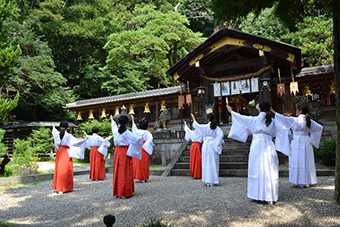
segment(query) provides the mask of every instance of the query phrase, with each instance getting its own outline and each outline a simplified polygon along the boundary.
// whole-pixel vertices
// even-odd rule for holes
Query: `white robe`
[[[203,139],[203,137],[201,133],[200,134],[199,130],[190,130],[190,129],[186,124],[184,128],[185,132],[185,140],[189,142],[191,140],[193,142],[197,142],[202,143]]]
[[[289,153],[289,150],[281,150],[284,148],[282,144],[289,143],[288,133],[288,129],[278,124],[272,119],[271,124],[267,127],[265,123],[265,118],[266,114],[261,111],[257,117],[249,116],[245,116],[232,111],[232,125],[228,137],[242,142],[246,141],[250,131],[253,135],[253,137],[250,149],[248,165],[248,184],[247,197],[256,200],[271,202],[276,202],[278,199],[279,171],[279,164],[276,149],[277,149],[284,153]],[[272,140],[273,137],[276,137],[276,142],[278,146],[276,148]]]
[[[132,126],[132,132],[138,136],[142,137],[145,142],[142,146],[143,149],[150,155],[152,155],[153,151],[153,146],[154,146],[152,133],[147,130],[142,129],[138,129],[135,123],[133,123]]]
[[[223,136],[223,132],[218,126],[213,131],[210,127],[210,123],[201,125],[194,121],[193,123],[193,127],[202,134],[203,138],[202,155],[202,180],[204,183],[215,184],[219,183],[218,175],[219,177],[219,156],[222,152],[222,144],[224,143]]]
[[[76,138],[65,130],[65,132],[64,136],[62,140],[60,138],[60,132],[54,127],[53,126],[52,133],[54,140],[56,150],[57,148],[58,150],[59,145],[66,146],[70,147],[67,149],[69,157],[71,158],[84,159],[85,147],[86,140],[80,140]]]
[[[102,138],[102,137],[95,133],[94,132],[92,136],[87,136],[86,144],[86,148],[87,148],[91,150],[92,145],[93,146],[98,146],[98,152],[104,155],[105,157],[107,154],[108,149],[110,146],[110,142]]]
[[[306,123],[306,115],[301,114],[297,117],[287,117],[280,114],[276,112],[275,118],[284,125],[289,128],[293,130],[293,139],[290,144],[292,152],[292,156],[290,156],[289,161],[289,181],[294,184],[297,184],[309,186],[317,183],[316,171],[315,166],[313,147],[311,146],[319,147],[321,136],[323,130],[323,126],[311,120],[311,124],[310,128],[307,128]]]
[[[122,146],[129,146],[126,155],[132,157],[136,158],[140,160],[141,158],[141,146],[143,141],[141,136],[137,136],[137,135],[128,130],[127,130],[121,134],[118,131],[119,128],[114,120],[112,120],[111,123],[111,127],[114,139],[114,143],[116,147],[117,145]]]

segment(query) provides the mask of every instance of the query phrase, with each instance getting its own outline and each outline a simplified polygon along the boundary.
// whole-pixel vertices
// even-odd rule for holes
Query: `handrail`
[[[185,140],[184,140],[180,147],[168,165],[165,170],[162,174],[161,176],[164,177],[168,177],[175,164],[176,164],[183,152],[184,151],[185,151],[188,144],[189,143]]]

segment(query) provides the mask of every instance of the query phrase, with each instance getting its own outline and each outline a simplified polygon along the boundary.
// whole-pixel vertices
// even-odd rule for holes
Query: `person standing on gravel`
[[[207,114],[208,124],[199,124],[197,123],[193,114],[191,114],[193,121],[193,127],[201,133],[203,137],[202,156],[202,181],[207,185],[205,186],[211,187],[219,184],[219,156],[222,151],[222,144],[224,143],[223,136],[223,131],[218,127],[215,119],[215,115],[212,113]]]
[[[187,125],[186,121],[184,121],[185,127],[184,126],[185,134],[185,140],[189,142],[191,139],[192,143],[190,149],[190,176],[195,179],[201,179],[202,177],[202,152],[201,150],[203,138],[201,133],[197,130],[190,130],[190,129]]]
[[[99,180],[104,179],[106,178],[105,167],[105,162],[104,158],[107,154],[108,149],[110,145],[110,142],[104,139],[100,136],[99,135],[99,128],[97,127],[93,127],[92,130],[93,135],[91,136],[85,136],[87,137],[86,144],[86,148],[90,149],[90,175],[89,179],[94,180]]]
[[[279,173],[279,163],[276,149],[287,155],[290,149],[283,151],[282,146],[285,143],[289,143],[288,129],[275,123],[269,111],[271,105],[265,101],[260,103],[258,107],[259,115],[255,117],[242,115],[233,111],[231,107],[227,104],[227,110],[232,114],[232,125],[228,137],[242,142],[246,142],[250,131],[253,135],[252,142],[250,148],[248,167],[248,180],[247,197],[253,200],[261,202],[267,202],[272,205],[278,201]],[[276,136],[275,145],[272,140]]]
[[[85,144],[86,140],[79,140],[72,135],[67,132],[68,122],[62,121],[60,124],[60,133],[53,124],[52,134],[54,139],[55,146],[57,150],[54,175],[53,182],[53,189],[59,194],[66,192],[72,191],[74,187],[73,182],[73,165],[72,158],[84,159]]]
[[[113,119],[112,115],[110,116],[111,122],[111,127],[114,139],[115,148],[114,155],[114,162],[113,185],[113,196],[117,196],[121,198],[128,198],[132,196],[135,191],[133,173],[132,157],[139,159],[141,159],[141,152],[142,138],[127,130],[126,125],[128,122],[128,117],[125,115],[121,115],[118,120],[119,128]]]
[[[291,143],[286,145],[291,147],[292,154],[289,158],[289,181],[299,187],[309,187],[316,184],[317,180],[315,164],[314,158],[313,145],[318,149],[321,137],[323,126],[310,119],[307,106],[302,105],[296,108],[296,113],[297,117],[288,117],[283,115],[276,112],[271,108],[271,112],[275,114],[275,118],[281,123],[287,127],[292,129],[294,138]]]
[[[135,179],[142,183],[147,182],[149,179],[149,157],[151,154],[152,156],[154,143],[153,142],[153,137],[151,133],[147,130],[148,128],[148,121],[144,119],[139,122],[139,128],[141,129],[138,129],[134,121],[134,118],[131,114],[132,122],[132,132],[138,136],[141,136],[143,139],[143,143],[141,149],[141,158],[140,160],[135,158],[133,158],[133,171],[134,179]]]

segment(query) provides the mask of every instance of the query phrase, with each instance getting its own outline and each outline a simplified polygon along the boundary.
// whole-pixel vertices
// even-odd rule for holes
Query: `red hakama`
[[[149,155],[142,147],[141,150],[141,160],[134,158],[133,159],[133,169],[134,179],[136,179],[142,181],[142,180],[147,181],[149,178]],[[146,141],[143,141],[143,146],[145,142]]]
[[[200,143],[198,142],[192,142],[192,144],[190,150],[190,176],[194,178],[201,179],[202,177],[202,153],[200,147]]]
[[[53,182],[53,189],[58,192],[63,192],[72,191],[74,187],[73,184],[73,167],[72,158],[70,158],[67,149],[70,147],[66,146],[59,145],[58,151],[57,151],[55,167]]]
[[[98,151],[99,146],[93,146],[91,147],[90,156],[90,179],[96,180],[101,179],[105,179],[106,177],[105,168],[105,164],[104,155],[99,152]]]
[[[135,191],[134,184],[133,174],[132,157],[130,157],[126,155],[128,148],[128,146],[119,146],[117,145],[114,152],[114,163],[113,184],[113,196],[126,197],[132,196]]]

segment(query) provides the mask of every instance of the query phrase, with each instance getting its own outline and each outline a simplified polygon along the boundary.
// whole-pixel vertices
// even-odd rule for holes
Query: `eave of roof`
[[[157,97],[167,95],[176,94],[180,93],[180,86],[174,86],[176,87],[163,88],[144,91],[131,93],[105,97],[90,99],[83,100],[74,102],[69,104],[66,104],[65,108],[69,109],[72,108],[82,107],[96,105],[100,104],[115,103],[124,101],[129,100],[133,100]],[[183,90],[186,87],[182,87]]]

